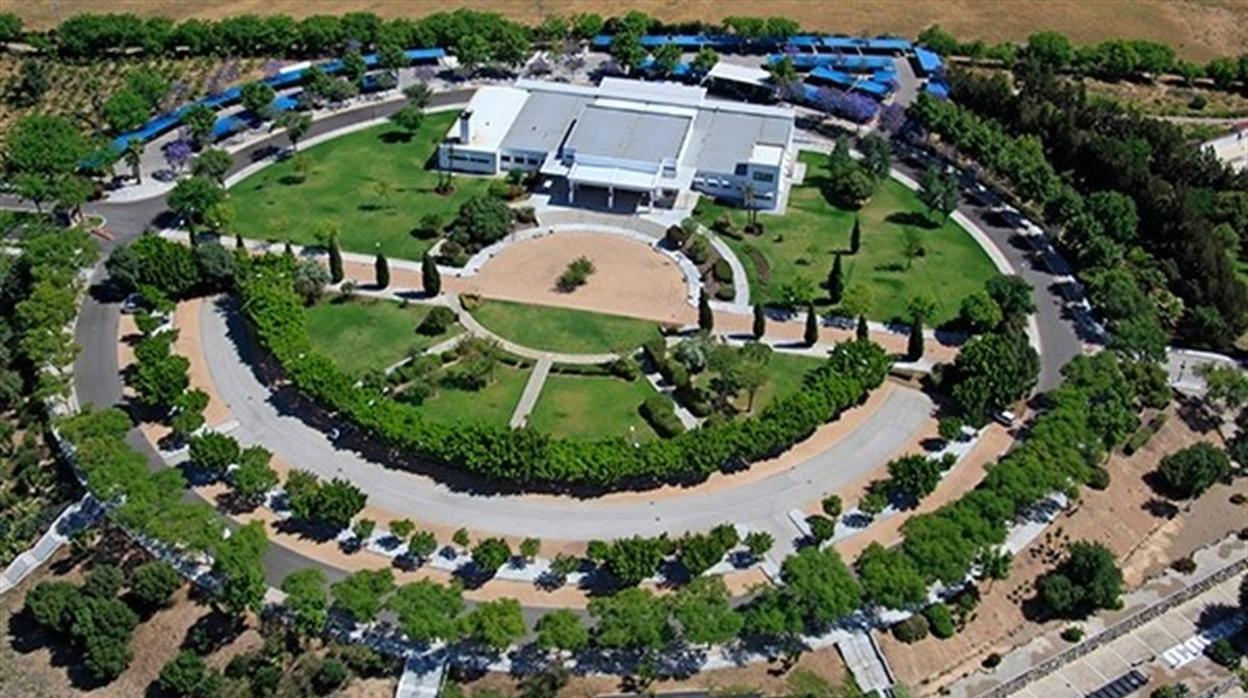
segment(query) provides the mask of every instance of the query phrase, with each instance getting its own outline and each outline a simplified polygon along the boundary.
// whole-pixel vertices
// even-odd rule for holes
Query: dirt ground
[[[984,597],[964,630],[949,640],[928,639],[908,646],[887,635],[880,635],[881,645],[900,679],[924,693],[932,693],[975,667],[989,651],[1002,653],[1060,625],[1063,621],[1037,622],[1024,615],[1023,604],[1035,596],[1037,579],[1052,568],[1066,541],[1087,540],[1103,542],[1116,553],[1129,589],[1160,572],[1173,562],[1242,528],[1248,517],[1244,507],[1229,502],[1231,494],[1248,492],[1248,483],[1241,478],[1232,485],[1216,485],[1189,508],[1168,519],[1163,511],[1167,505],[1146,481],[1145,476],[1153,471],[1161,457],[1201,440],[1218,441],[1216,434],[1195,428],[1172,407],[1166,424],[1147,445],[1131,457],[1115,454],[1106,465],[1111,474],[1110,488],[1100,492],[1084,488],[1081,502],[1028,548],[1016,556],[1009,579],[980,587]]]
[[[682,273],[673,260],[643,243],[623,236],[586,233],[557,233],[506,246],[475,275],[464,279],[445,278],[444,291],[477,294],[485,297],[526,303],[573,308],[611,314],[650,318],[681,325],[696,320],[696,313],[685,301],[687,290]],[[571,261],[586,256],[597,268],[585,285],[570,293],[560,291],[555,283]]]
[[[779,662],[772,664],[762,663],[722,670],[703,672],[687,679],[656,681],[642,695],[651,695],[684,691],[706,691],[712,694],[729,695],[751,692],[767,696],[785,695],[791,691],[789,682],[795,673],[806,672],[835,685],[847,679],[847,670],[837,650],[830,648],[804,654],[792,669],[784,672]],[[574,676],[558,694],[562,698],[591,698],[623,692],[620,677],[598,676]],[[506,674],[488,673],[481,677],[463,684],[464,693],[469,696],[500,695],[509,697],[519,695],[520,691],[514,678]]]
[[[560,4],[537,0],[234,0],[228,2],[195,0],[30,0],[5,8],[22,16],[31,27],[46,28],[75,12],[131,12],[148,15],[159,14],[178,19],[192,17],[213,18],[246,13],[262,14],[283,13],[299,16],[369,10],[386,17],[416,17],[460,7],[501,12],[521,22],[534,23],[549,15],[591,11],[611,16],[635,8],[667,21],[717,21],[732,15],[773,15],[793,17],[810,30],[867,34],[887,32],[912,36],[930,24],[938,23],[964,40],[979,39],[989,42],[1008,40],[1022,41],[1032,32],[1049,29],[1065,32],[1078,43],[1094,42],[1113,37],[1153,39],[1170,43],[1183,57],[1198,61],[1241,52],[1248,43],[1248,4],[1240,0],[1031,0],[885,0],[868,4],[843,0],[772,0],[766,4],[750,0],[632,0],[628,3],[588,0]]]

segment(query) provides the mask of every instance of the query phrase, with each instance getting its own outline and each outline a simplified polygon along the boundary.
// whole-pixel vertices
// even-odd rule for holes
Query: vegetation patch
[[[358,297],[350,298],[340,296],[317,304],[306,311],[308,334],[313,347],[330,358],[346,373],[358,376],[369,370],[383,370],[401,360],[408,354],[421,351],[454,335],[458,329],[458,325],[447,326],[443,332],[431,335],[416,331],[433,311],[435,307]]]
[[[491,332],[523,346],[543,351],[586,354],[617,353],[628,351],[659,335],[657,327],[653,322],[586,311],[484,299],[472,312],[473,316]]]
[[[651,439],[656,435],[639,413],[639,407],[649,397],[660,397],[646,380],[639,379],[629,381],[612,376],[551,375],[547,378],[538,401],[528,420],[529,427],[560,437],[604,438],[609,437],[622,437],[633,443]]]

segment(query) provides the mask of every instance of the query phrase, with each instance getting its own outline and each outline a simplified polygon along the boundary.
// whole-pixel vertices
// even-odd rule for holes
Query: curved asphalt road
[[[1059,367],[1082,350],[1082,331],[1077,316],[1069,312],[1058,275],[1050,272],[1027,243],[1020,226],[1000,217],[988,207],[965,201],[958,209],[981,227],[1035,289],[1042,356],[1041,390],[1049,389],[1060,382]],[[100,284],[105,275],[102,268],[96,271],[92,293],[85,300],[75,329],[76,340],[83,349],[75,365],[75,385],[78,403],[102,406],[122,404],[122,383],[117,371],[117,333],[119,307],[117,299],[107,297]],[[121,203],[94,203],[85,210],[105,217],[115,240],[104,244],[106,253],[112,246],[130,241],[147,229],[171,222],[164,195],[141,201]],[[315,121],[305,139],[326,134],[346,127],[389,115],[405,104],[401,99],[343,111]],[[269,582],[276,585],[290,571],[310,567],[320,567],[332,581],[345,575],[340,571],[280,546],[270,546],[265,562]],[[230,175],[269,156],[286,143],[283,135],[276,135],[235,152]],[[153,468],[165,467],[163,459],[137,430],[131,434],[130,443],[147,456]],[[473,90],[465,89],[436,94],[429,106],[445,106],[467,102]],[[906,162],[897,162],[898,169],[917,178],[920,169]],[[0,206],[24,206],[5,197],[0,197]]]

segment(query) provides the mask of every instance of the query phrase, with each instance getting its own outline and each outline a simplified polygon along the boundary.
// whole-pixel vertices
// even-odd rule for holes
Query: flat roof
[[[712,78],[759,86],[768,86],[771,77],[769,72],[761,68],[739,65],[723,61],[719,61],[713,66],[708,75]]]
[[[750,161],[758,143],[783,147],[789,144],[794,126],[793,117],[767,116],[724,109],[704,108],[699,113],[694,125],[692,140],[687,161],[699,170],[728,174],[734,172],[737,165]]]
[[[657,111],[626,108],[617,100],[600,101],[585,106],[573,126],[566,145],[574,149],[578,156],[584,155],[640,162],[658,163],[666,159],[677,160],[692,120],[691,115],[674,113],[669,110]]]
[[[783,160],[784,146],[777,144],[760,143],[754,144],[749,160],[752,163],[779,166]]]
[[[645,82],[637,80],[611,77],[604,77],[598,88],[598,95],[602,97],[613,97],[637,101],[693,106],[699,105],[705,97],[706,92],[705,88],[672,82]]]
[[[483,86],[476,91],[469,103],[469,142],[459,144],[470,148],[497,151],[529,98],[529,93],[524,90],[511,87],[493,86]],[[459,131],[458,119],[448,132],[448,136],[454,139],[458,137]]]
[[[502,142],[502,148],[508,150],[553,151],[557,149],[568,129],[570,123],[580,109],[591,101],[592,97],[586,95],[541,91],[532,91]]]

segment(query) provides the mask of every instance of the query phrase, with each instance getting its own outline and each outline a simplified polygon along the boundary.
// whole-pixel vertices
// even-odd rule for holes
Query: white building
[[[670,205],[683,190],[695,190],[762,209],[775,209],[786,194],[795,156],[793,151],[794,113],[791,109],[708,99],[704,88],[668,83],[653,83],[607,78],[597,87],[523,80],[512,86],[480,87],[439,149],[440,167],[482,174],[497,174],[514,169],[532,170],[567,183],[569,202],[576,203],[577,192],[590,188],[605,190],[608,207],[613,205],[617,191],[632,192],[649,205]]]

